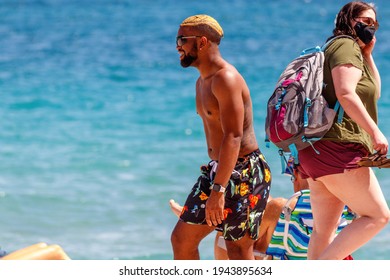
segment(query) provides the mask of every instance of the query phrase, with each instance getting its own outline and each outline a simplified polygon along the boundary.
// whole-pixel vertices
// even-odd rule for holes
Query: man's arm
[[[217,173],[213,183],[226,187],[229,181],[237,160],[239,154],[241,142],[243,134],[244,106],[242,96],[242,78],[231,70],[223,70],[213,78],[212,91],[218,102],[219,108],[219,116],[223,133],[223,137],[220,148]],[[206,220],[209,226],[220,224],[224,218],[223,214],[224,206],[224,193],[212,191],[206,206]]]

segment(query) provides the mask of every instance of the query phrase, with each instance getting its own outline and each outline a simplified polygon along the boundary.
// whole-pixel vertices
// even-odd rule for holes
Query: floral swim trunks
[[[264,210],[266,206],[270,190],[271,180],[271,174],[270,169],[263,155],[260,150],[256,150],[243,158],[239,158],[233,171],[225,192],[225,205],[224,214],[225,218],[221,224],[217,226],[217,230],[222,231],[225,240],[234,241],[241,239],[248,231],[251,238],[255,240],[258,238],[258,234]],[[201,166],[201,175],[193,187],[191,192],[188,196],[183,208],[180,218],[183,221],[190,224],[207,224],[205,218],[205,210],[206,202],[210,194],[217,163],[216,161],[212,161],[207,165]]]

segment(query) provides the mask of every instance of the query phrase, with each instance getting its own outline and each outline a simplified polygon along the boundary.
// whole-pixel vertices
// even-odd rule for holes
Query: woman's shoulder
[[[331,42],[325,52],[325,58],[331,66],[331,68],[338,65],[343,64],[352,64],[361,69],[362,69],[363,58],[361,52],[360,48],[358,44],[354,39],[342,37],[343,38],[338,38]]]
[[[351,37],[341,37],[337,38],[337,37],[333,39],[333,40],[328,46],[326,50],[326,52],[331,53],[336,51],[340,51],[342,52],[346,51],[347,52],[351,52],[351,50],[355,51],[360,52],[360,48],[356,40]]]

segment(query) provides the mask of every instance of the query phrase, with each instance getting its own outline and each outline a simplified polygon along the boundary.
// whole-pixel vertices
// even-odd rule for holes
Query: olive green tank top
[[[323,95],[328,102],[330,107],[333,108],[337,100],[331,74],[331,70],[335,67],[341,65],[351,64],[362,71],[362,76],[356,87],[356,93],[362,101],[367,111],[374,121],[377,123],[377,100],[378,92],[375,79],[371,72],[367,63],[363,58],[359,45],[354,40],[347,38],[340,38],[331,43],[325,51],[324,78],[325,87],[323,91]],[[359,143],[365,146],[368,151],[373,152],[371,138],[366,131],[361,128],[344,112],[344,115],[342,123],[335,122],[327,134],[323,138],[323,140],[330,140],[340,142],[346,142]]]

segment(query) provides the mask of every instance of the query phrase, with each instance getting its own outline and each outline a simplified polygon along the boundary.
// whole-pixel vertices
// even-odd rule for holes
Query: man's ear
[[[204,36],[203,35],[200,39],[199,44],[199,50],[202,50],[208,43],[208,39]]]

